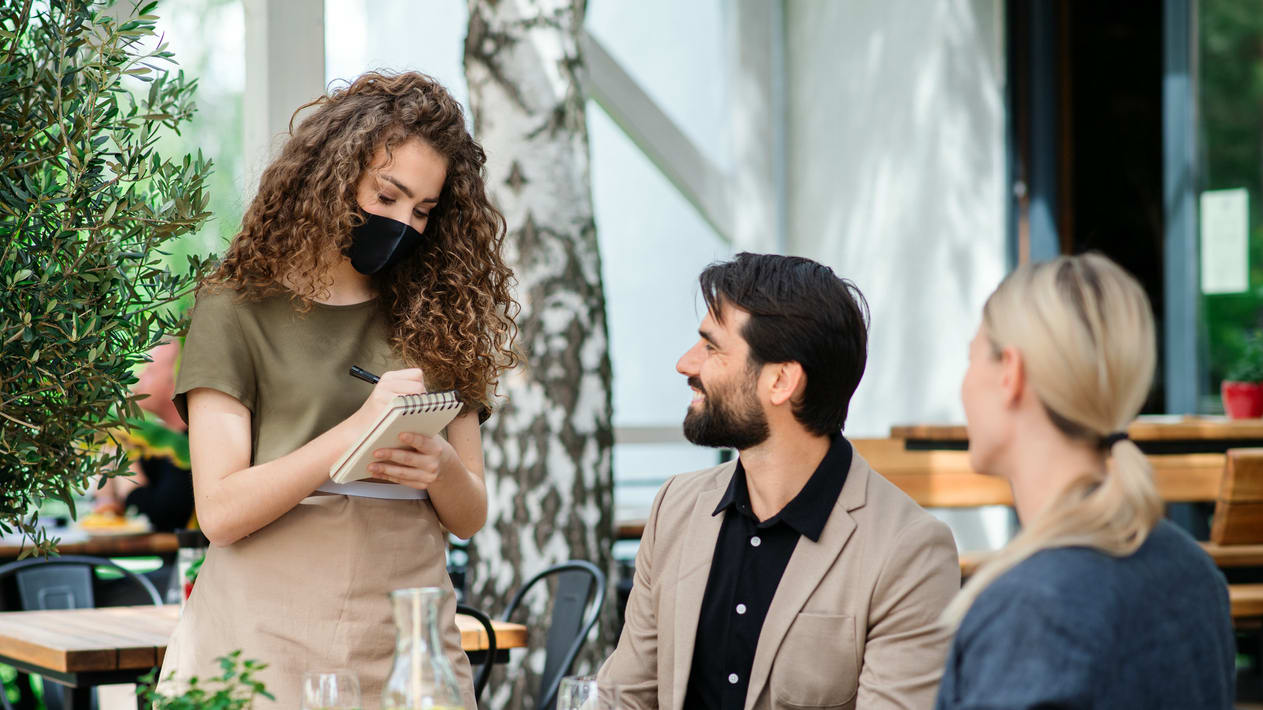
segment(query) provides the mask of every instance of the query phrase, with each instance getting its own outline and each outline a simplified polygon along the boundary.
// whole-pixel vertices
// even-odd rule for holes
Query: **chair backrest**
[[[16,574],[19,603],[23,610],[40,610],[92,608],[95,604],[92,582],[92,569],[86,566],[66,566],[42,565]]]
[[[1263,449],[1257,448],[1228,450],[1227,461],[1214,512],[1211,530],[1211,542],[1221,545],[1233,545],[1263,542]]]
[[[107,568],[120,574],[126,579],[139,586],[155,605],[162,605],[162,599],[154,585],[148,579],[120,566],[109,559],[89,556],[64,556],[55,558],[34,558],[13,562],[0,566],[0,581],[13,575],[17,584],[20,610],[90,608],[95,605],[92,583],[94,568]]]
[[[569,673],[578,654],[599,617],[606,593],[606,581],[604,573],[592,563],[581,560],[572,560],[544,570],[523,584],[512,598],[502,618],[507,621],[517,609],[525,596],[536,584],[555,576],[557,584],[552,606],[552,614],[545,643],[545,666],[541,676],[536,705],[537,710],[553,710],[561,679]]]
[[[488,640],[485,652],[485,660],[475,677],[474,688],[476,702],[481,702],[481,694],[488,680],[490,672],[496,660],[497,646],[496,634],[490,618],[481,611],[459,603],[456,610],[456,614],[463,614],[475,619],[483,628]]]

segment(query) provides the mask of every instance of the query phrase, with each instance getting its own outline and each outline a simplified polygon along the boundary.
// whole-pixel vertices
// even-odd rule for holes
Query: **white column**
[[[738,0],[726,8],[730,74],[729,115],[733,156],[729,187],[733,230],[731,237],[735,250],[788,253],[786,178],[786,66],[784,54],[784,5],[782,0]]]
[[[246,61],[245,92],[243,102],[245,163],[247,174],[247,190],[252,194],[262,171],[288,136],[290,119],[298,107],[318,97],[325,89],[325,55],[324,2],[320,0],[244,0],[246,39],[245,43]]]

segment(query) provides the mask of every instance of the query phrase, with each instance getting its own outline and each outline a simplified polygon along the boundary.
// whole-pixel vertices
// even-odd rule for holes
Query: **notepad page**
[[[399,439],[399,435],[406,432],[433,436],[442,431],[460,411],[460,403],[453,395],[444,401],[432,402],[418,406],[414,397],[404,396],[399,398],[355,444],[349,448],[332,468],[330,478],[339,484],[371,477],[367,469],[368,465],[373,462],[372,451],[385,448],[403,448],[404,444]]]

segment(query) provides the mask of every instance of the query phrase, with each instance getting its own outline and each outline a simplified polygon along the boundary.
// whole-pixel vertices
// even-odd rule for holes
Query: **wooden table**
[[[1146,454],[1207,453],[1222,453],[1231,448],[1243,448],[1263,446],[1263,419],[1232,420],[1222,417],[1200,416],[1170,417],[1140,417],[1128,427],[1128,433]],[[904,440],[907,449],[966,449],[969,443],[965,425],[949,424],[891,426],[891,438]]]
[[[168,640],[178,620],[179,606],[170,605],[46,611],[0,612],[0,663],[11,665],[21,671],[38,675],[62,685],[66,708],[89,708],[91,688],[98,685],[135,682],[162,662]],[[456,619],[463,647],[475,663],[481,661],[473,656],[487,649],[488,641],[483,627],[472,617],[457,615]],[[498,650],[526,647],[527,630],[524,625],[493,620]]]
[[[178,542],[175,533],[141,533],[132,535],[112,535],[91,537],[86,540],[58,545],[58,552],[62,555],[84,555],[104,557],[131,557],[172,556],[178,551]],[[29,540],[26,545],[6,544],[0,545],[0,561],[17,559],[23,552],[31,549]]]

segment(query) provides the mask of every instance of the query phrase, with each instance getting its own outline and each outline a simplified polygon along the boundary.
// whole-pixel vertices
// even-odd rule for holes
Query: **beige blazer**
[[[932,708],[950,637],[936,620],[960,586],[958,556],[950,531],[854,453],[848,477],[818,542],[800,538],[774,596],[759,637],[744,709],[749,710],[777,708]],[[621,707],[683,709],[702,600],[723,515],[712,515],[735,470],[735,462],[669,479],[656,496],[637,555],[634,581],[618,646],[599,671],[601,681],[620,688]]]

